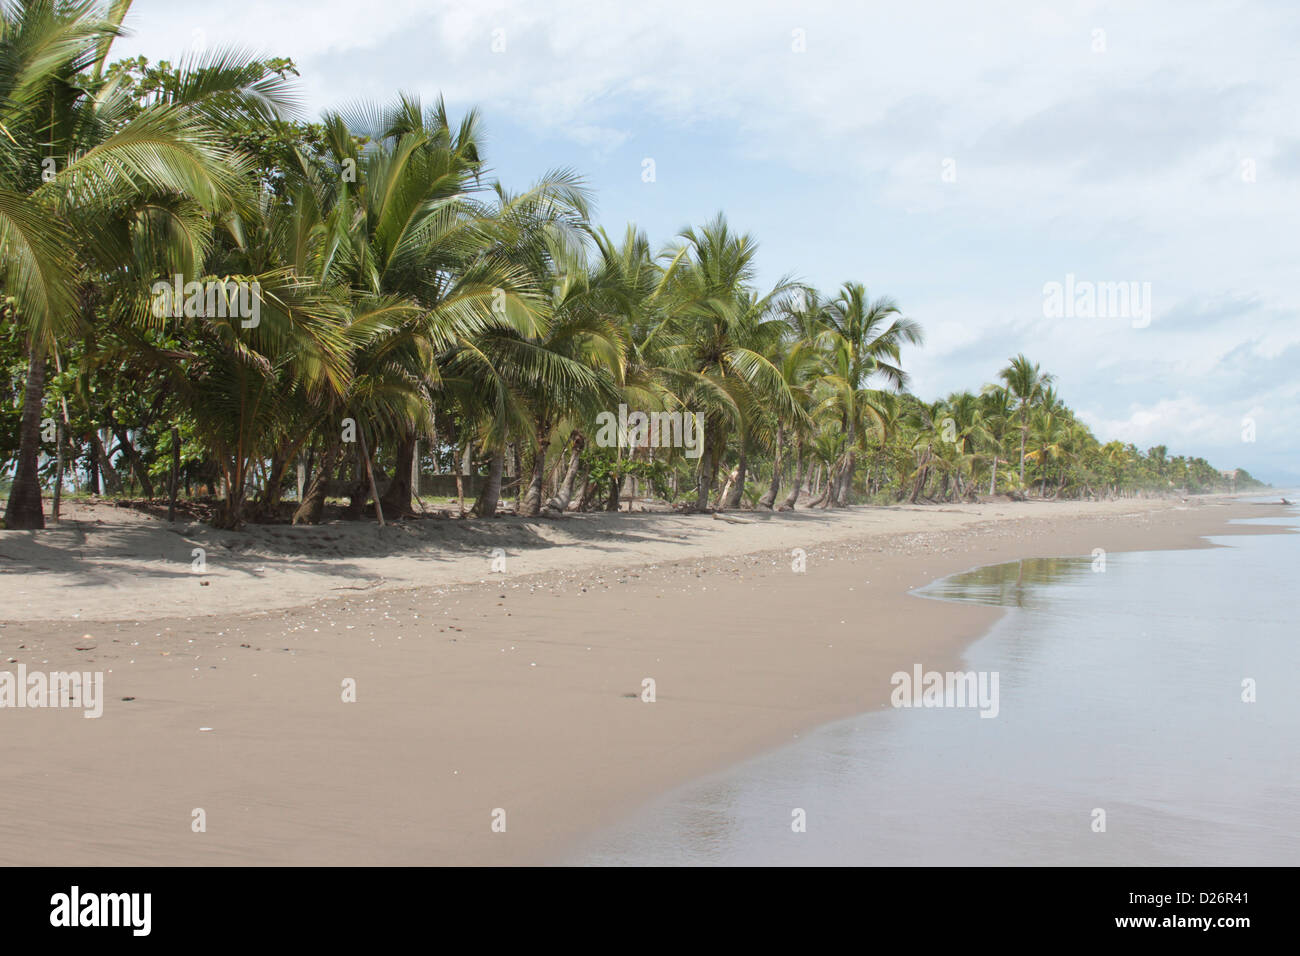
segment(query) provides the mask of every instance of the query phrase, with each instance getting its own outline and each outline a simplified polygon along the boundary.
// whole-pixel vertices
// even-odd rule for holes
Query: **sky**
[[[400,91],[446,101],[454,118],[475,107],[482,112],[488,165],[509,188],[522,189],[551,168],[575,168],[595,193],[595,221],[617,237],[633,221],[658,246],[718,213],[758,240],[760,286],[791,277],[830,293],[850,279],[894,300],[924,327],[927,343],[904,354],[912,392],[928,400],[993,381],[1010,356],[1022,352],[1056,376],[1056,390],[1099,436],[1206,458],[1221,468],[1242,467],[1277,486],[1300,485],[1300,13],[1295,2],[879,2],[657,1],[653,2],[358,0],[136,0],[115,55],[177,60],[191,50],[231,45],[296,61],[303,119],[360,102],[388,102]]]

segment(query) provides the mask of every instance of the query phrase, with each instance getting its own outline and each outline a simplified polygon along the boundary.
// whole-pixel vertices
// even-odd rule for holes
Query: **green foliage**
[[[4,7],[0,55],[0,481],[26,463],[48,491],[54,470],[54,444],[21,423],[31,349],[47,360],[39,419],[69,417],[63,436],[70,491],[117,476],[127,494],[165,493],[172,475],[172,428],[181,436],[179,483],[194,495],[217,492],[222,524],[275,515],[297,464],[353,484],[359,446],[341,441],[349,421],[379,477],[403,470],[418,439],[421,471],[456,472],[467,450],[475,474],[490,474],[510,446],[546,481],[543,502],[576,446],[587,480],[608,499],[629,476],[670,502],[679,486],[696,505],[709,506],[720,476],[747,462],[740,500],[753,508],[767,491],[779,454],[786,486],[799,448],[812,495],[835,507],[852,501],[951,500],[993,491],[1073,497],[1254,487],[1245,471],[1228,480],[1204,460],[1098,441],[1054,392],[1051,376],[1021,355],[996,374],[1000,384],[927,403],[906,391],[908,350],[923,344],[922,328],[897,303],[850,280],[829,296],[786,279],[766,291],[753,287],[758,243],[718,215],[658,250],[633,227],[617,242],[589,223],[590,194],[575,172],[554,169],[521,193],[487,180],[477,112],[454,120],[440,100],[428,106],[410,96],[305,123],[296,116],[295,63],[222,49],[186,61],[110,60],[121,7],[26,1]],[[598,415],[622,404],[636,411],[699,415],[704,446],[609,449],[575,443],[598,433]],[[258,290],[259,322],[223,315],[159,316],[153,311],[152,282],[180,273],[188,282],[230,277]],[[386,509],[409,505],[396,493]]]

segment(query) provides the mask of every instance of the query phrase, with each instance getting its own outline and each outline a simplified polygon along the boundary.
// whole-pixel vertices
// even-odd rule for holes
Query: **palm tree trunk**
[[[117,439],[120,447],[126,455],[132,471],[141,487],[143,498],[153,498],[153,486],[143,459],[130,440],[125,427],[112,419],[110,411],[108,423],[112,432]]]
[[[722,505],[725,510],[734,510],[740,507],[744,491],[747,474],[747,455],[746,444],[742,442],[739,452],[739,461],[733,477],[733,481],[727,494],[723,496]]]
[[[383,509],[371,460],[371,455],[367,445],[363,431],[358,428],[358,439],[365,471],[371,496],[374,500],[378,525],[382,528],[385,524]]]
[[[991,495],[995,494],[998,460],[996,452],[992,458],[992,464],[991,477],[989,489],[989,494]]]
[[[1020,442],[1020,452],[1019,473],[1020,483],[1023,491],[1025,471],[1025,446],[1028,427],[1027,424],[1022,424]]]
[[[856,466],[856,454],[854,450],[854,445],[856,438],[856,418],[852,415],[847,415],[844,430],[846,440],[845,445],[845,451],[840,468],[834,479],[833,503],[835,507],[847,507],[853,477]]]
[[[713,463],[713,449],[706,433],[697,479],[695,511],[708,511],[708,499],[712,489],[714,472]]]
[[[719,510],[725,510],[725,502],[729,497],[738,473],[738,469],[732,469],[728,474],[726,479],[723,484],[715,501],[715,508]]]
[[[489,464],[488,472],[479,496],[471,512],[480,517],[492,517],[496,515],[502,487],[502,475],[504,467],[504,448],[498,448],[493,451]]]
[[[63,428],[61,423],[56,423],[56,465],[55,480],[52,498],[52,520],[57,523],[60,517],[61,496],[64,473]]]
[[[797,500],[801,490],[804,467],[802,439],[796,441],[796,458],[793,487],[778,510],[795,510]]]
[[[521,504],[521,513],[526,516],[536,516],[541,512],[545,465],[545,457],[549,442],[540,443],[535,456],[529,486]]]
[[[313,472],[306,492],[293,517],[293,524],[319,524],[322,515],[328,488],[340,450],[340,444],[334,441],[324,450],[320,462]]]
[[[515,478],[515,494],[514,513],[517,515],[521,513],[522,483],[522,465],[519,445],[516,441],[511,447],[511,454],[513,462],[513,475],[510,476]]]
[[[563,479],[562,473],[565,469],[564,453],[567,448],[567,443],[561,449],[552,466],[546,483],[543,487],[544,490],[548,483],[553,492],[557,492]]]
[[[229,530],[238,529],[244,522],[243,515],[248,486],[248,463],[237,457],[230,461],[234,467],[227,470],[223,461],[223,482],[225,494],[217,509],[213,522],[214,527]]]
[[[918,464],[917,478],[908,501],[915,504],[928,478],[929,467],[929,463],[931,456],[930,450],[927,446],[923,451],[919,459]]]
[[[620,503],[620,491],[622,482],[618,477],[611,477],[609,481],[609,493],[606,500],[606,512],[618,512]]]
[[[856,452],[848,451],[845,456],[840,469],[836,477],[835,486],[834,503],[835,507],[844,507],[848,505],[853,476],[856,469]]]
[[[417,439],[412,434],[402,437],[397,446],[395,470],[388,487],[383,496],[381,505],[385,515],[389,517],[399,517],[413,512],[412,503],[413,491],[411,481]]]
[[[266,470],[257,505],[259,513],[273,519],[278,517],[282,498],[283,480],[289,460],[287,446],[281,445],[272,450],[269,466]]]
[[[66,398],[60,397],[62,417],[56,425],[56,470],[52,501],[52,519],[56,524],[59,520],[65,468],[64,440],[71,440],[70,429],[70,419],[67,409]],[[56,371],[61,374],[62,370],[57,348],[53,352]],[[73,459],[73,484],[75,493],[75,453]]]
[[[93,442],[88,442],[86,448],[86,465],[88,478],[87,489],[90,495],[99,495],[101,487],[99,475],[98,459],[95,453]]]
[[[822,491],[816,498],[809,503],[808,507],[827,509],[830,505],[833,493],[834,466],[818,464],[816,470],[817,474],[815,479],[810,484],[809,493],[812,494],[814,488],[821,487]]]
[[[46,359],[44,348],[33,339],[29,353],[28,377],[25,386],[19,434],[19,450],[16,470],[4,516],[5,528],[13,530],[43,529],[45,525],[38,474],[42,405],[45,381]]]
[[[581,512],[589,511],[593,506],[595,497],[599,490],[596,482],[592,481],[589,474],[584,479],[582,490],[579,500],[578,509]]]
[[[769,488],[759,501],[757,507],[769,511],[773,509],[777,495],[779,494],[782,468],[783,427],[779,422],[778,427],[774,454],[772,479]]]
[[[572,497],[578,472],[580,468],[581,454],[585,446],[585,437],[575,432],[573,440],[573,449],[567,470],[556,494],[548,503],[549,507],[562,513],[567,510]]]
[[[120,476],[111,462],[97,428],[92,428],[91,435],[91,441],[97,463],[103,479],[104,491],[109,494],[120,494],[123,489],[123,484]]]
[[[826,479],[829,492],[825,500],[821,501],[820,507],[827,509],[836,507],[840,493],[841,481],[844,468],[844,459],[841,457],[827,466]]]
[[[826,478],[822,492],[814,501],[809,504],[809,508],[820,508],[824,510],[829,509],[832,503],[834,486],[833,476],[828,474]]]
[[[468,473],[469,448],[468,444],[462,453],[458,444],[455,470],[458,504],[458,514],[463,517],[465,513],[464,502],[465,497],[464,484],[464,478]],[[456,436],[453,434],[453,443]]]
[[[541,512],[546,459],[550,443],[548,423],[539,419],[536,423],[539,440],[534,458],[530,483],[519,510],[525,516],[535,517]]]
[[[362,450],[359,444],[354,443],[351,464],[351,484],[349,494],[349,502],[342,514],[343,520],[354,521],[358,520],[362,517],[367,496],[367,485],[364,467],[362,463]]]
[[[179,428],[173,424],[170,430],[172,441],[172,457],[169,492],[168,522],[174,521],[175,511],[179,483],[180,461],[180,437]]]

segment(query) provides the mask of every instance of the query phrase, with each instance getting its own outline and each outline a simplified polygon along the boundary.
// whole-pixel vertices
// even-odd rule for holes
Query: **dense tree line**
[[[1232,482],[1204,461],[1097,440],[1057,396],[1050,376],[1019,355],[986,388],[927,403],[906,392],[905,349],[922,345],[922,329],[891,300],[850,281],[829,295],[792,280],[755,287],[756,240],[733,230],[721,215],[657,248],[636,228],[612,237],[590,223],[588,190],[572,170],[551,171],[520,192],[491,180],[475,112],[454,121],[441,102],[428,106],[409,96],[304,123],[292,120],[294,64],[221,50],[173,64],[110,59],[128,5],[29,0],[4,6],[0,24],[0,391],[0,464],[7,487],[6,527],[43,527],[45,495],[68,492],[210,499],[221,527],[258,519],[318,523],[330,509],[391,519],[419,511],[412,473],[454,473],[476,479],[475,515],[491,516],[512,493],[522,514],[614,507],[634,489],[699,509],[841,507],[854,502],[954,500],[995,493],[1075,497],[1247,487],[1244,471]],[[699,448],[598,441],[600,417],[619,407],[699,417]]]

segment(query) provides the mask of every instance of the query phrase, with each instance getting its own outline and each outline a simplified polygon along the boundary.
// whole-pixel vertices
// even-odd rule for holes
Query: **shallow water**
[[[1300,631],[1295,620],[1300,534],[1213,538],[1223,548],[1107,555],[1102,571],[1092,558],[1055,558],[984,567],[934,583],[917,597],[1003,605],[1007,615],[966,652],[963,669],[999,673],[998,715],[986,720],[973,708],[917,707],[878,711],[818,729],[795,743],[680,790],[612,830],[598,834],[562,862],[582,864],[890,864],[1043,864],[1216,865],[1300,864]],[[806,833],[791,829],[796,808],[806,812]],[[1242,701],[1245,679],[1255,680],[1255,703]],[[1098,809],[1105,812],[1105,832],[1095,831]]]

